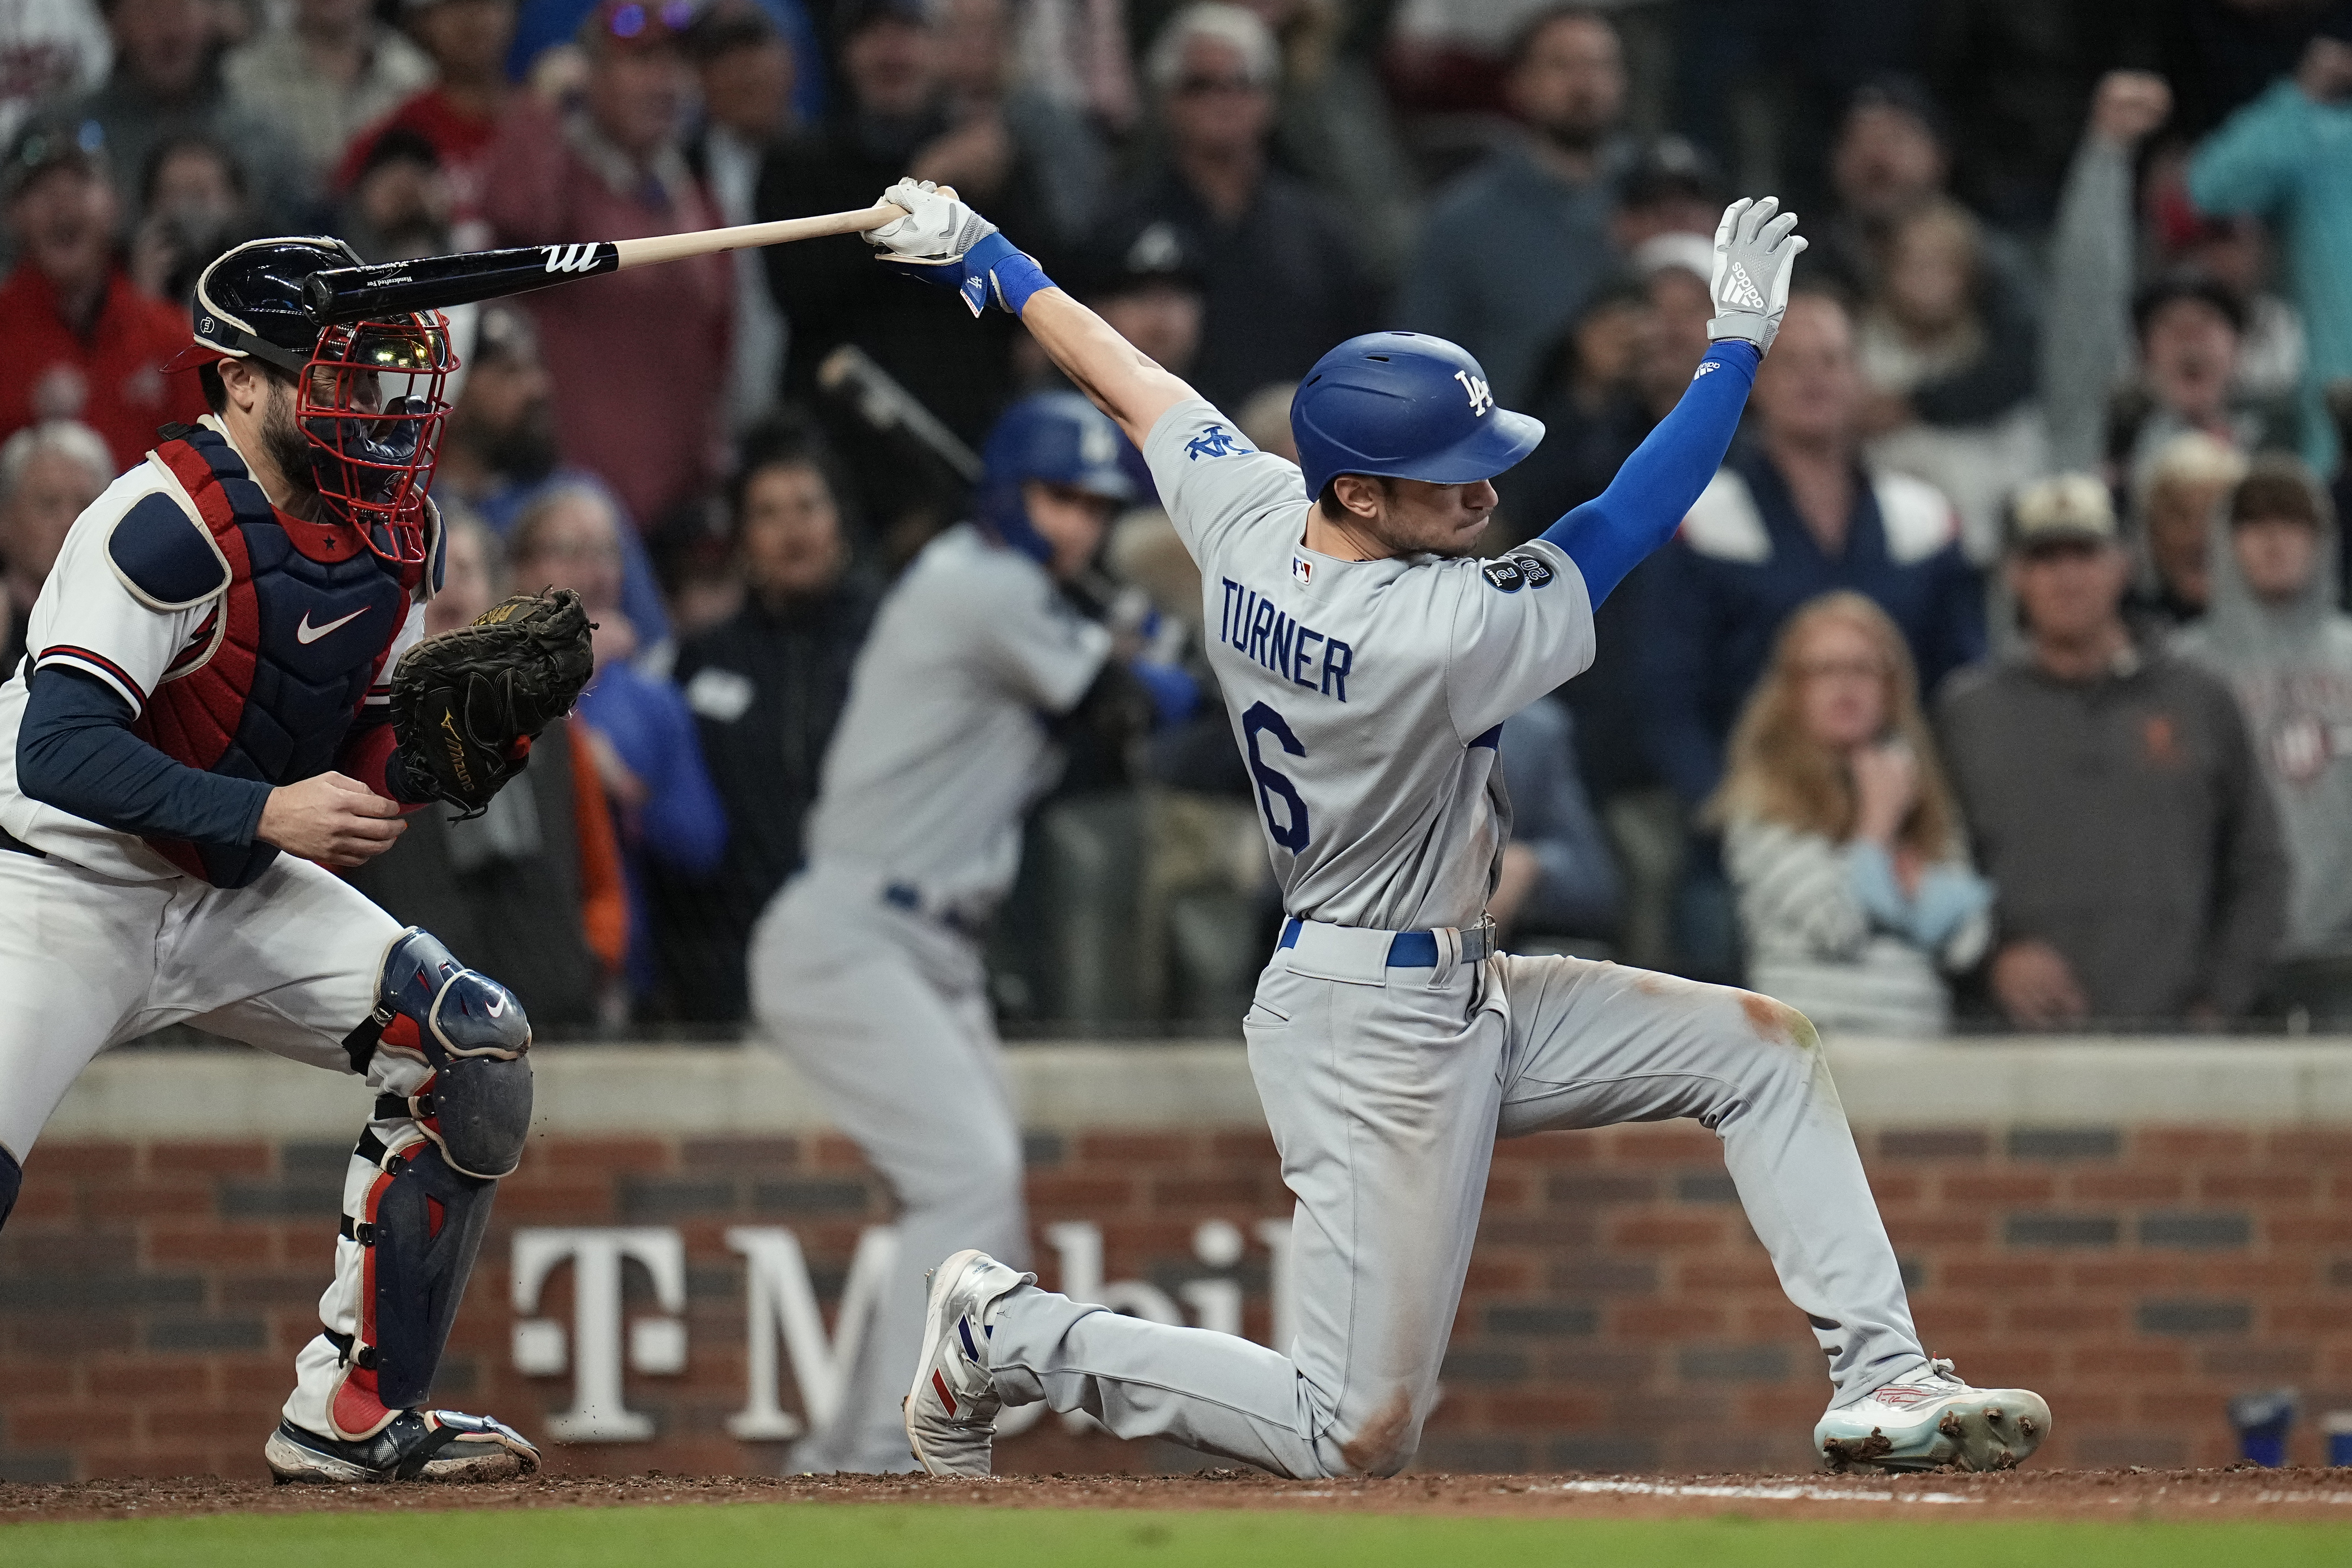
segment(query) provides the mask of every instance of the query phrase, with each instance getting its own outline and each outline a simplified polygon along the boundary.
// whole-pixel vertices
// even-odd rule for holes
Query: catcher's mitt
[[[396,745],[410,787],[471,816],[479,816],[494,795],[527,764],[530,739],[571,710],[593,671],[590,623],[580,595],[571,589],[509,597],[468,625],[423,639],[403,657],[392,676],[390,707]]]

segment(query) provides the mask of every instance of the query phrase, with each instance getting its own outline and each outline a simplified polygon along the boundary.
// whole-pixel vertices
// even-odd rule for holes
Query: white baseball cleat
[[[2049,1434],[2052,1415],[2044,1399],[2024,1389],[1979,1389],[1962,1382],[1949,1360],[1936,1359],[1925,1373],[1879,1388],[1864,1399],[1827,1413],[1813,1431],[1814,1447],[1834,1471],[1860,1466],[1889,1470],[1927,1469],[1950,1465],[1970,1472],[2010,1468],[2030,1456]]]
[[[991,1475],[993,1425],[1001,1405],[980,1348],[990,1332],[981,1317],[987,1305],[1029,1279],[975,1248],[954,1254],[931,1272],[923,1343],[915,1380],[902,1406],[911,1455],[929,1475],[982,1477]]]

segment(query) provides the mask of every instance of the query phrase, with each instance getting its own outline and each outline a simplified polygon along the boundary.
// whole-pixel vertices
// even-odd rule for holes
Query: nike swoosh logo
[[[505,1006],[506,998],[502,995],[492,998],[486,1005],[486,1011],[489,1016],[495,1017],[502,1016]]]
[[[321,626],[311,626],[307,608],[295,631],[298,643],[306,646],[316,641],[364,615],[368,606],[363,607]]]

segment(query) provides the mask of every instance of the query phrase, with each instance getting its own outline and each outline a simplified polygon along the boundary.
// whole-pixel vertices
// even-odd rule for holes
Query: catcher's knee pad
[[[7,1150],[0,1147],[0,1227],[4,1227],[21,1190],[22,1172],[20,1164]]]
[[[357,1435],[381,1423],[385,1415],[425,1403],[490,1215],[496,1184],[456,1170],[436,1144],[414,1141],[391,1152],[371,1134],[362,1139],[358,1154],[377,1163],[383,1173],[371,1183],[360,1216],[344,1215],[341,1234],[363,1250],[356,1334],[348,1344],[332,1333],[346,1369],[334,1405],[338,1426]]]
[[[368,1019],[343,1042],[356,1070],[363,1071],[376,1048],[392,1048],[423,1058],[434,1074],[407,1099],[387,1095],[379,1100],[379,1115],[411,1115],[459,1173],[480,1178],[502,1177],[516,1169],[527,1137],[532,1101],[529,1023],[518,1000],[499,984],[462,965],[436,937],[412,927],[390,944],[380,973],[377,1005]]]

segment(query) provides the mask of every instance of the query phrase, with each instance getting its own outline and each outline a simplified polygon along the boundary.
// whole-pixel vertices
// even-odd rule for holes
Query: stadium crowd
[[[1778,191],[1812,241],[1738,443],[1675,541],[1603,606],[1596,667],[1507,726],[1501,750],[1517,822],[1491,908],[1512,941],[1750,984],[1841,1029],[2352,1026],[2352,565],[2336,532],[2352,474],[2352,6],[2340,0],[12,0],[0,46],[0,670],[17,663],[29,609],[72,519],[171,422],[203,412],[194,377],[166,376],[205,262],[260,233],[334,233],[373,261],[488,246],[615,239],[864,206],[902,173],[950,184],[1134,342],[1281,451],[1292,382],[1333,342],[1380,325],[1442,333],[1481,358],[1498,402],[1545,420],[1545,445],[1498,481],[1497,552],[1595,494],[1678,396],[1706,352],[1712,231],[1729,195]],[[965,506],[970,457],[1003,405],[1052,375],[1016,322],[892,278],[851,237],[675,263],[455,313],[462,369],[434,490],[452,540],[435,627],[462,624],[509,587],[573,586],[598,616],[596,684],[526,776],[476,822],[431,821],[357,875],[367,892],[511,984],[541,1026],[586,1033],[739,1025],[746,933],[791,869],[861,642],[894,573]],[[1150,731],[1076,734],[991,945],[1007,1027],[1231,1028],[1276,921],[1255,797],[1202,656],[1200,582],[1165,515],[1147,504],[1119,521],[1085,595],[1092,611],[1188,644],[1204,700]]]

